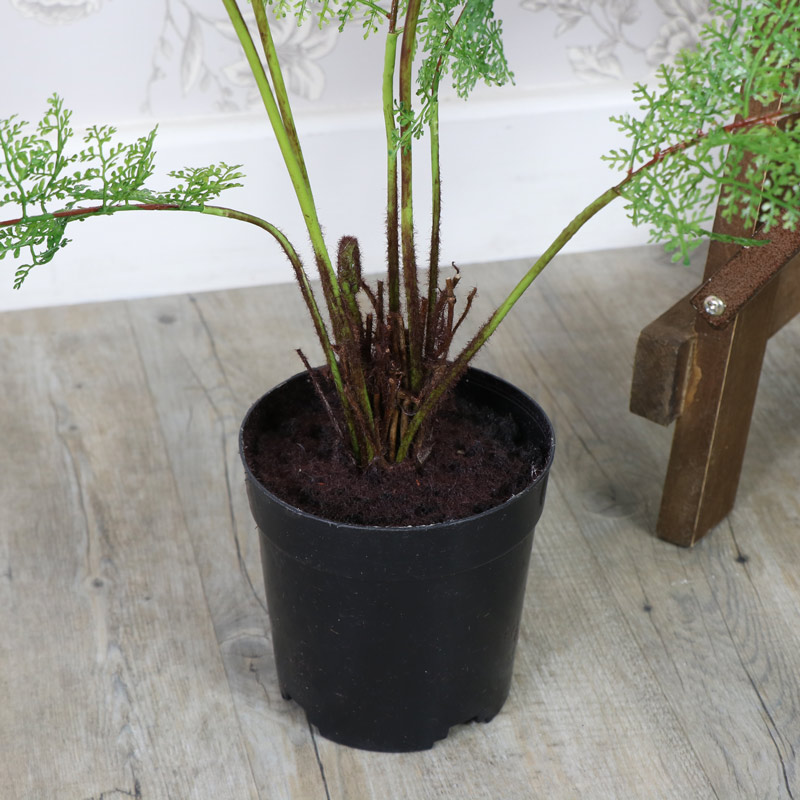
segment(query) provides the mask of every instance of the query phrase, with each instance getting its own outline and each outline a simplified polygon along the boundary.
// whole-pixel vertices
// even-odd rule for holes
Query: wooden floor
[[[736,510],[692,551],[655,540],[653,532],[671,433],[627,412],[630,372],[638,330],[698,283],[697,271],[671,266],[657,248],[563,257],[546,272],[478,363],[533,393],[553,418],[559,441],[544,517],[537,530],[512,692],[504,711],[491,723],[460,726],[428,753],[400,755],[366,753],[333,745],[310,730],[300,709],[281,699],[275,678],[256,533],[248,511],[237,450],[238,423],[252,400],[298,368],[294,347],[316,353],[294,286],[0,314],[0,465],[0,799],[5,800],[243,800],[375,800],[567,798],[800,798],[800,330],[797,319],[770,342]],[[523,262],[465,270],[464,286],[479,276],[482,289],[473,319],[480,320],[522,273]]]

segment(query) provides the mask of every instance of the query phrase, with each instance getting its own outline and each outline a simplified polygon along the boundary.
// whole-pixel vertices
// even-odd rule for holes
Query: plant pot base
[[[456,521],[416,527],[385,528],[349,525],[315,517],[280,501],[247,473],[251,507],[260,531],[261,554],[279,686],[283,697],[298,703],[323,737],[355,748],[386,752],[405,752],[429,749],[457,724],[494,719],[509,694],[535,524],[541,514],[554,443],[552,429],[543,411],[517,389],[486,373],[470,370],[458,390],[482,402],[490,402],[516,419],[522,437],[537,439],[547,456],[545,469],[528,488],[487,512]],[[242,426],[270,419],[271,409],[267,400],[261,399]]]
[[[349,736],[341,731],[338,726],[329,727],[327,720],[322,719],[316,720],[306,713],[307,721],[316,728],[320,736],[336,743],[355,748],[376,752],[416,752],[432,749],[436,743],[447,738],[452,728],[462,725],[491,722],[501,711],[506,698],[498,705],[490,709],[483,709],[471,717],[458,720],[449,725],[441,725],[424,728],[417,726],[413,735],[406,737],[402,740],[378,741],[371,737],[357,736]],[[288,701],[293,698],[284,696]]]
[[[306,716],[309,723],[314,726],[322,737],[340,744],[361,749],[388,752],[411,752],[431,749],[435,743],[448,737],[450,730],[459,725],[469,725],[475,723],[489,723],[501,712],[507,698],[507,694],[499,703],[489,707],[479,709],[474,715],[458,720],[447,726],[439,726],[426,731],[417,730],[413,739],[409,738],[401,744],[394,742],[383,748],[376,747],[374,739],[367,740],[362,736],[350,739],[342,734],[338,727],[328,727],[328,720],[321,718],[314,718],[306,712]],[[281,687],[280,692],[282,699],[294,703],[294,699],[288,689]]]
[[[316,723],[307,715],[308,720],[317,730],[320,736],[341,745],[376,752],[389,752],[393,753],[418,752],[432,749],[436,743],[445,739],[449,736],[450,730],[458,725],[467,725],[475,723],[487,723],[493,720],[500,710],[498,709],[489,715],[480,715],[448,727],[418,733],[417,737],[401,744],[393,743],[385,747],[377,746],[371,741],[351,740],[341,736],[338,730],[327,730]]]
[[[513,663],[533,537],[531,532],[508,551],[486,563],[453,574],[433,575],[417,580],[365,580],[337,575],[297,562],[261,536],[268,604],[273,622],[273,642],[281,694],[299,704],[324,738],[361,749],[389,752],[405,752],[430,748],[454,726],[475,720],[487,721],[499,713],[510,691]],[[286,586],[298,587],[301,600]]]

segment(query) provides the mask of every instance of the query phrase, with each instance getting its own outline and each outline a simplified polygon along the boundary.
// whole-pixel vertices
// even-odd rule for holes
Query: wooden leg
[[[696,334],[694,329],[698,314],[689,301],[692,295],[688,295],[643,329],[637,342],[630,396],[630,411],[660,425],[667,426],[677,419],[683,411],[694,358]]]
[[[771,332],[774,299],[781,280],[775,280],[742,310],[731,325],[723,330],[714,330],[701,319],[697,319],[694,356],[688,380],[682,413],[677,420],[657,528],[659,537],[681,546],[691,546],[729,513],[734,503],[766,344]]]

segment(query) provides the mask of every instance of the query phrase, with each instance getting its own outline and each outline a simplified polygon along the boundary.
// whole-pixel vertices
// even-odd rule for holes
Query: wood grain
[[[629,405],[631,412],[662,425],[669,425],[682,413],[688,389],[692,381],[692,364],[695,350],[696,336],[694,325],[696,313],[690,302],[691,294],[680,300],[643,329],[639,335],[634,362]]]
[[[696,294],[693,290],[643,329],[638,338],[631,389],[630,408],[632,412],[660,425],[668,425],[675,421],[683,411],[689,389],[693,386],[693,363],[696,352],[697,334],[695,327],[697,315],[691,301]],[[774,289],[771,302],[771,314],[768,326],[768,337],[772,336],[796,316],[800,307],[800,257],[796,256],[784,265],[778,278],[779,286]]]
[[[85,798],[127,792],[133,796],[199,798],[218,796],[257,797],[209,615],[198,570],[165,447],[122,304],[12,314],[4,319],[2,440],[4,444],[2,493],[4,550],[2,657],[3,699],[0,712],[3,760],[0,795],[11,798]]]
[[[399,756],[346,749],[318,737],[295,706],[281,699],[275,681],[256,535],[246,504],[237,451],[238,424],[245,410],[268,387],[300,369],[293,348],[318,356],[293,285],[0,315],[2,469],[0,543],[0,797],[15,800],[242,798],[313,800],[600,798],[791,798],[800,796],[796,757],[800,744],[800,577],[800,505],[795,476],[800,473],[800,326],[792,321],[769,342],[736,508],[724,523],[689,552],[653,537],[670,432],[628,413],[627,395],[638,330],[699,282],[698,270],[669,267],[657,249],[642,248],[559,258],[516,309],[479,362],[537,397],[555,421],[559,446],[545,513],[536,533],[512,695],[494,722],[459,727],[429,752]],[[463,286],[481,285],[473,320],[483,319],[525,269],[522,262],[464,269]]]

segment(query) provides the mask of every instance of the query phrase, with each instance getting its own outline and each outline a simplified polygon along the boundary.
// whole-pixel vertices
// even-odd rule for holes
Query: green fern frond
[[[128,144],[115,142],[116,129],[109,126],[93,126],[85,133],[83,149],[68,153],[68,145],[75,134],[70,126],[71,112],[65,109],[60,97],[53,95],[42,118],[31,133],[29,124],[12,117],[0,121],[0,206],[12,206],[20,216],[0,226],[0,260],[10,253],[16,258],[24,256],[27,262],[15,270],[14,287],[19,288],[33,267],[48,263],[70,240],[65,236],[69,222],[149,205],[199,210],[225,190],[241,185],[239,167],[223,163],[201,168],[188,168],[170,173],[177,183],[166,191],[155,191],[145,185],[154,172],[154,148],[156,129]]]
[[[711,0],[712,21],[704,29],[696,49],[682,52],[674,65],[659,68],[657,90],[637,84],[633,96],[642,113],[636,117],[625,115],[611,119],[632,140],[629,148],[612,151],[605,159],[632,176],[621,184],[620,192],[629,202],[627,209],[635,224],[649,224],[653,241],[661,241],[684,262],[699,240],[708,235],[717,201],[728,220],[738,217],[753,225],[794,227],[800,222],[800,89],[796,78],[800,59],[800,38],[793,23],[800,13],[799,0],[763,0],[743,6],[739,0]]]

